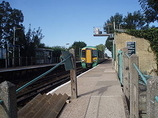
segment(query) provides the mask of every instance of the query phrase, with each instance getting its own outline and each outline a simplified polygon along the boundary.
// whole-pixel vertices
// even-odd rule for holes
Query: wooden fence
[[[130,56],[128,54],[128,50],[127,48],[123,48],[122,50],[121,48],[122,58],[122,68],[121,72],[120,70],[118,71],[123,73],[119,73],[117,74],[119,75],[121,74],[121,82],[123,86],[123,90],[128,103],[129,109],[130,118],[139,118],[141,113],[144,114],[140,117],[145,118],[156,118],[158,115],[158,110],[157,112],[158,106],[158,77],[150,77],[150,79],[145,78],[145,77],[141,72],[139,69],[139,57],[135,54],[134,54]],[[144,82],[143,83],[146,88],[145,95],[143,99],[146,103],[145,109],[142,110],[140,106],[140,102],[142,102],[140,97],[140,86],[139,82],[140,80]]]

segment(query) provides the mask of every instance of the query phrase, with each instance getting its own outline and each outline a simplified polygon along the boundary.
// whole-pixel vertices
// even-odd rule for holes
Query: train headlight
[[[81,61],[84,62],[86,61],[82,59]]]
[[[96,62],[97,60],[98,59],[93,59],[93,62]]]

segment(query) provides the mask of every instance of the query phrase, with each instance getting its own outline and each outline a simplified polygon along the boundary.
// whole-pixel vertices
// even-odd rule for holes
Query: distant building
[[[36,49],[35,50],[36,60],[36,64],[48,64],[53,63],[53,50],[52,49],[38,48]]]

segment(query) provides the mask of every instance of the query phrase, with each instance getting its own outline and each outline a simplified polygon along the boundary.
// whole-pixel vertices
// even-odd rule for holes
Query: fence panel
[[[123,53],[123,87],[124,93],[128,101],[129,104],[129,102],[130,96],[129,98],[130,94],[130,85],[129,70],[129,58],[127,54],[128,54],[128,49],[127,48],[123,48],[122,51],[123,51],[122,55]]]
[[[156,78],[152,78],[148,80],[147,87],[147,118],[157,118],[158,116],[158,77],[154,77]]]
[[[138,105],[138,80],[139,78],[137,70],[134,68],[133,64],[138,65],[136,66],[140,65],[138,63],[138,56],[134,54],[131,56],[130,57],[129,65],[130,75],[130,118],[139,118]]]

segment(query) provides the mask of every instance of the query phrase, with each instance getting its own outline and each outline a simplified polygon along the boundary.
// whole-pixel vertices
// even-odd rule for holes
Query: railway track
[[[17,94],[17,104],[19,109],[24,106],[28,102],[39,93],[44,94],[57,87],[70,80],[70,71],[66,71],[63,69],[64,70],[59,70],[54,73],[49,74],[28,87]],[[88,69],[84,69],[80,66],[76,68],[76,74],[78,75],[86,71]]]

